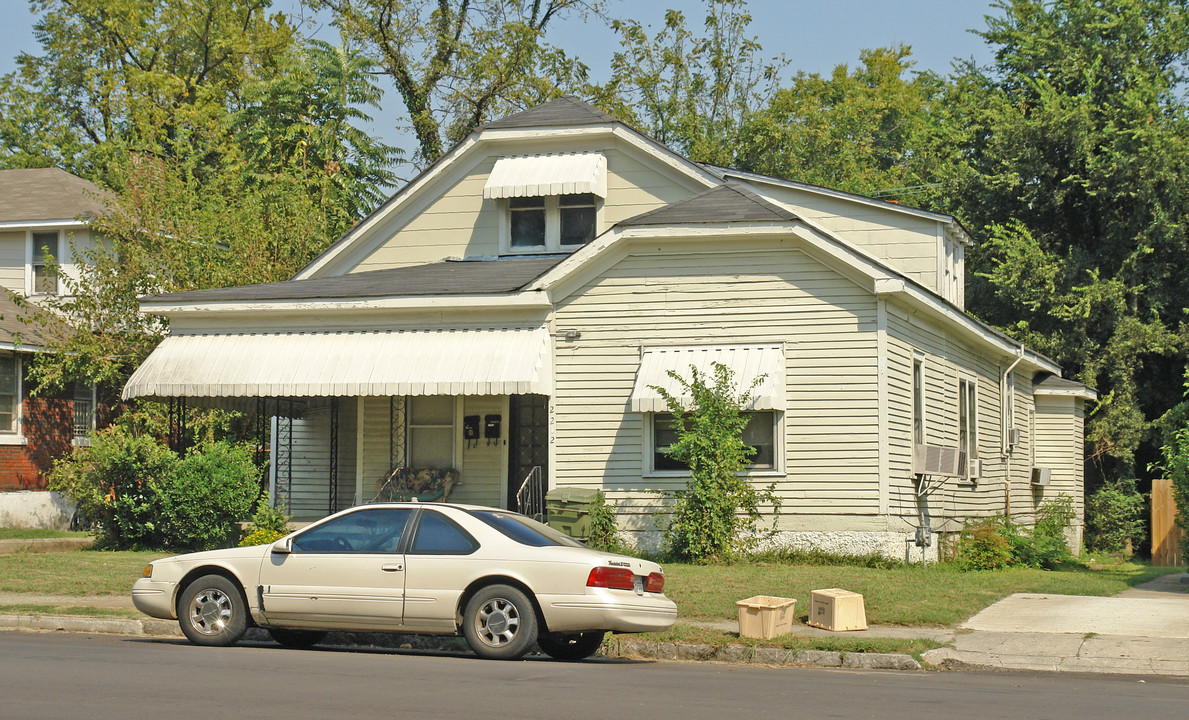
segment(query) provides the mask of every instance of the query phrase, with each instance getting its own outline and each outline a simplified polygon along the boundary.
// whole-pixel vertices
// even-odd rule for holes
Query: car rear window
[[[532,547],[559,546],[587,547],[578,541],[548,526],[521,515],[509,512],[483,511],[474,510],[470,513],[516,542]]]

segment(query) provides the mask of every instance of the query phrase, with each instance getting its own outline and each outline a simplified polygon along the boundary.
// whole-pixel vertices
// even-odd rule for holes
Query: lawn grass
[[[0,614],[27,615],[59,615],[131,619],[144,619],[144,615],[138,611],[121,609],[72,605],[38,604],[0,604]]]
[[[165,551],[134,552],[130,551],[113,552],[92,550],[45,553],[21,552],[0,556],[0,592],[28,593],[42,595],[129,595],[133,582],[140,577],[147,562],[170,555]]]
[[[1136,563],[1122,563],[1094,570],[1078,566],[1058,571],[1023,569],[981,572],[961,572],[949,564],[903,566],[889,569],[848,566],[827,566],[756,562],[705,566],[671,563],[665,565],[667,595],[677,603],[681,620],[732,621],[737,619],[736,601],[755,595],[770,595],[797,599],[796,614],[802,621],[808,615],[811,590],[838,587],[862,594],[868,623],[874,625],[946,627],[957,625],[993,603],[1013,593],[1042,593],[1109,596],[1178,568],[1154,568]]]
[[[869,637],[862,634],[854,634],[836,637],[823,637],[804,635],[788,634],[769,639],[739,637],[737,633],[718,630],[688,623],[679,622],[665,632],[619,635],[615,637],[629,641],[643,641],[703,644],[717,647],[742,644],[757,647],[774,647],[792,650],[822,650],[844,652],[900,653],[912,655],[919,659],[921,653],[940,647],[945,644],[926,638],[891,638]]]
[[[17,539],[71,538],[78,537],[89,537],[92,533],[77,531],[65,531],[48,529],[32,528],[20,528],[0,527],[0,540]]]

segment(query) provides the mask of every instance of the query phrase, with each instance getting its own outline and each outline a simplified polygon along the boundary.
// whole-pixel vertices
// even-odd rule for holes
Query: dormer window
[[[501,250],[508,253],[560,252],[576,249],[592,241],[599,231],[599,221],[602,199],[606,194],[606,158],[600,153],[570,153],[499,158],[495,164],[484,188],[484,198],[499,203],[501,218]]]

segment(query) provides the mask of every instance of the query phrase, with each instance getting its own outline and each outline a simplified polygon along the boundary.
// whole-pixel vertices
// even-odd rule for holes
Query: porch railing
[[[545,522],[545,492],[542,471],[540,466],[533,466],[525,478],[516,495],[517,511],[540,522]]]

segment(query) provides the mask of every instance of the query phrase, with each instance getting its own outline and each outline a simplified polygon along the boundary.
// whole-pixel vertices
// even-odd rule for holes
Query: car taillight
[[[630,568],[608,567],[595,567],[590,572],[587,583],[587,587],[604,587],[613,589],[634,590],[634,574]]]
[[[664,586],[664,577],[661,573],[653,572],[648,575],[645,586],[646,591],[652,593],[662,593]]]

